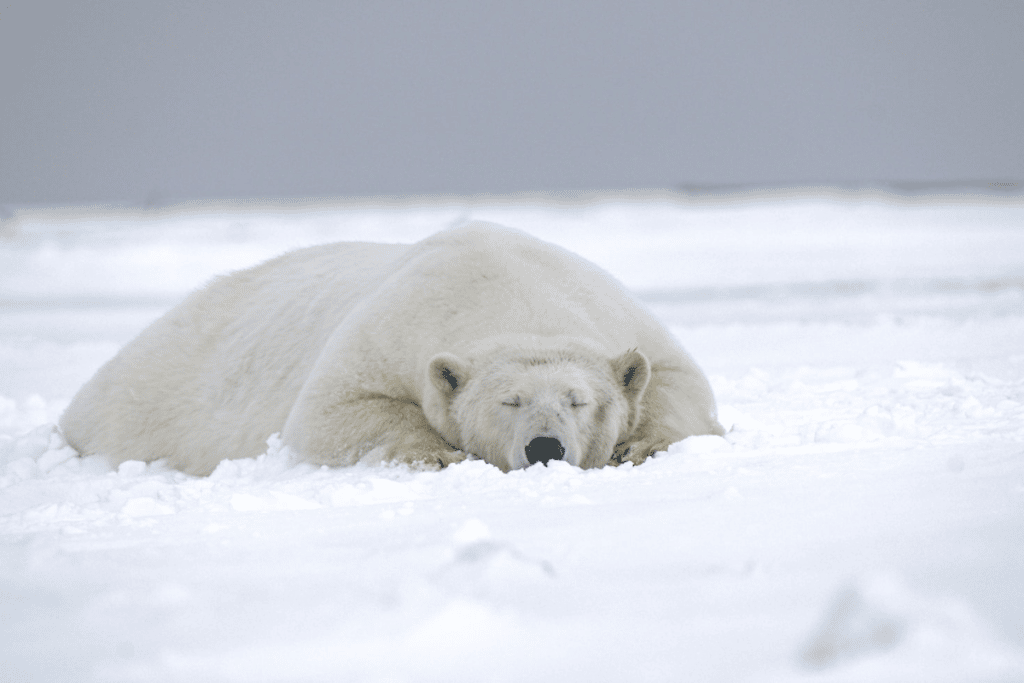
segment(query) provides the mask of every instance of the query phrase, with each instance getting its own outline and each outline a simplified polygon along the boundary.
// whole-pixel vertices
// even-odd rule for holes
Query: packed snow
[[[805,194],[720,201],[620,196],[561,202],[526,200],[201,205],[146,211],[98,209],[20,211],[0,225],[0,677],[15,681],[560,681],[943,682],[1024,681],[1024,201],[992,198],[901,199],[873,194],[834,196]],[[619,277],[667,324],[712,379],[726,437],[689,437],[641,465],[583,471],[558,461],[506,474],[477,460],[430,472],[389,465],[330,469],[295,463],[274,436],[259,459],[225,462],[205,479],[132,460],[114,469],[99,457],[79,458],[54,426],[76,389],[126,342],[193,288],[219,273],[246,267],[293,248],[335,240],[410,242],[472,217],[515,226],[586,256]]]

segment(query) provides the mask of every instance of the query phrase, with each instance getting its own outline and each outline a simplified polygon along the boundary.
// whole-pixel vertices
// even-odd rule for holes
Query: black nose
[[[526,455],[530,464],[534,464],[538,462],[546,463],[550,460],[561,460],[565,453],[565,449],[557,439],[546,437],[536,437],[525,448]]]

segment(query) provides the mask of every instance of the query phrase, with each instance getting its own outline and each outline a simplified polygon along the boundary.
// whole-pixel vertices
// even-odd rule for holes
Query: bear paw
[[[639,442],[624,443],[617,446],[609,462],[610,465],[617,466],[629,462],[635,465],[641,464],[656,453],[660,451],[665,451],[668,447],[669,443],[657,443],[646,441]]]
[[[438,464],[441,469],[449,465],[464,461],[469,455],[460,450],[453,450],[455,451],[440,452],[436,457]]]
[[[466,459],[468,455],[460,450],[448,450],[430,449],[432,450],[406,451],[399,456],[391,459],[404,462],[411,466],[418,468],[437,471]]]

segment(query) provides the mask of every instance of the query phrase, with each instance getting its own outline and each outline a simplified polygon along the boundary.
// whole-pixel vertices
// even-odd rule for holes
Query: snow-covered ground
[[[805,195],[724,203],[619,198],[572,203],[434,203],[208,207],[152,212],[22,212],[0,226],[0,681],[1024,681],[1024,203],[1001,200],[962,202],[889,201],[874,195],[821,198]],[[220,272],[248,266],[293,247],[344,239],[410,242],[467,218],[481,218],[519,227],[589,257],[632,287],[672,329],[712,379],[727,437],[692,437],[640,466],[581,471],[559,462],[506,474],[475,460],[436,473],[364,466],[332,470],[290,464],[275,442],[256,460],[226,462],[206,479],[132,461],[114,470],[97,458],[79,459],[53,427],[72,394],[115,351],[189,290]]]

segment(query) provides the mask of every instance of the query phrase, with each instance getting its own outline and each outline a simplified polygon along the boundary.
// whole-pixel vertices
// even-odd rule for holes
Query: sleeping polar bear
[[[333,466],[387,460],[442,467],[472,454],[505,471],[559,458],[582,468],[643,459],[690,435],[722,433],[708,380],[674,338],[606,272],[567,251],[513,230],[481,222],[439,233],[414,245],[338,243],[297,250],[252,268],[213,280],[144,330],[81,388],[60,420],[65,439],[82,454],[105,454],[115,462],[162,459],[187,473],[209,474],[221,460],[257,456],[275,431],[304,460]]]

